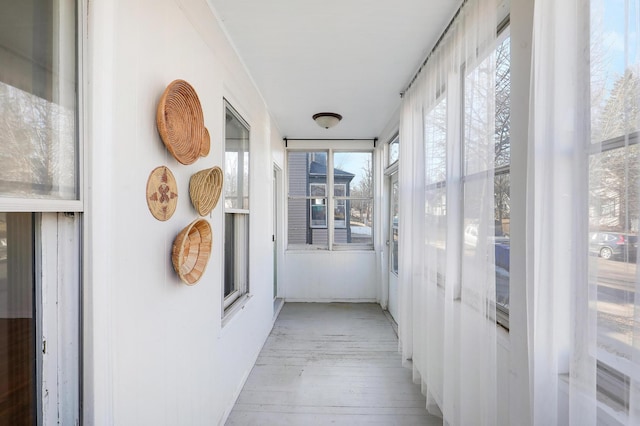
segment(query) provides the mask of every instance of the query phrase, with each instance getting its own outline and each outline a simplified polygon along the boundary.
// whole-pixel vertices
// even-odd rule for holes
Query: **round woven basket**
[[[200,216],[206,216],[214,209],[218,202],[221,192],[223,184],[223,171],[216,166],[210,169],[204,169],[192,175],[189,185],[189,192],[192,204]]]
[[[198,96],[192,86],[184,80],[175,80],[166,88],[159,102],[157,110],[157,127],[162,140],[169,151],[179,162],[186,165],[194,163],[203,153],[203,140],[207,139],[205,156],[209,152],[208,132],[205,127],[202,109]]]
[[[172,262],[175,270],[179,277],[185,284],[190,285],[196,284],[203,274],[206,268],[211,253],[212,241],[212,231],[208,222],[203,219],[197,219],[181,231],[174,240],[172,251]]]

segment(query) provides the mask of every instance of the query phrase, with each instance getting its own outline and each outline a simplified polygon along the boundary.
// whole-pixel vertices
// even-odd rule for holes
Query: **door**
[[[78,216],[52,213],[22,213],[0,212],[0,424],[15,425],[54,424],[78,424],[80,409],[79,363],[80,269],[79,221]]]
[[[398,241],[399,195],[398,174],[396,173],[389,177],[390,181],[389,190],[389,234],[388,238],[389,246],[389,291],[388,310],[397,322],[398,302]]]

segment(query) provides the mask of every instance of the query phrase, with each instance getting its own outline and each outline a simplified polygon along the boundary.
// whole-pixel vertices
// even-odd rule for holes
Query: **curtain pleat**
[[[403,98],[400,129],[401,148],[399,177],[400,191],[400,241],[399,256],[401,263],[399,274],[400,306],[399,335],[403,359],[411,360],[414,381],[422,386],[429,412],[442,416],[446,424],[496,425],[496,377],[495,269],[493,244],[485,244],[494,234],[494,187],[495,77],[496,2],[492,0],[469,0],[413,85]],[[480,243],[463,253],[463,219],[478,230]],[[467,172],[475,176],[466,183],[463,174]],[[466,119],[465,132],[461,135],[461,126]],[[467,171],[462,170],[463,157],[466,162]],[[463,156],[463,140],[468,153]]]

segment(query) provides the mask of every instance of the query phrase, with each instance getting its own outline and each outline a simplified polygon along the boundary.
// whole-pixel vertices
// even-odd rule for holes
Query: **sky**
[[[638,64],[638,38],[640,27],[639,4],[639,0],[597,0],[592,2],[592,25],[603,33],[602,41],[604,45],[604,50],[606,56],[608,76],[607,87],[610,89],[617,77],[623,74],[625,67],[625,56],[627,59],[627,66]],[[627,43],[627,54],[625,55],[625,34]]]

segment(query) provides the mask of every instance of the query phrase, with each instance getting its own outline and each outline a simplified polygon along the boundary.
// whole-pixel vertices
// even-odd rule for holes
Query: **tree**
[[[356,198],[361,198],[361,200],[351,200],[352,208],[359,210],[360,221],[364,222],[365,225],[371,225],[371,202],[368,200],[373,197],[373,173],[371,160],[367,159],[363,167],[362,166],[363,174],[356,187],[351,190],[351,197]]]
[[[495,167],[510,165],[510,141],[511,95],[510,91],[511,87],[510,75],[510,42],[506,40],[497,47],[496,54],[495,113],[495,131],[494,135],[495,147],[495,155],[494,163]],[[509,174],[495,175],[494,182],[494,196],[495,218],[496,223],[501,229],[504,221],[510,217],[510,179]]]
[[[638,145],[628,144],[631,140],[627,138],[623,146],[609,150],[605,144],[603,152],[590,156],[590,198],[592,225],[598,228],[606,228],[613,231],[626,232],[638,228],[640,194],[637,187],[640,171],[638,166],[639,156]],[[614,82],[612,89],[592,132],[601,138],[598,142],[607,142],[627,135],[631,135],[638,130],[640,111],[638,103],[640,96],[640,81],[638,74],[629,69]]]

